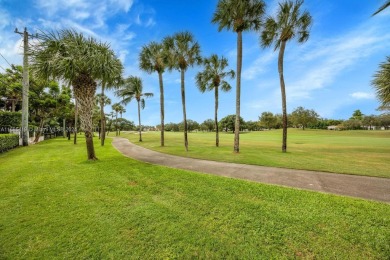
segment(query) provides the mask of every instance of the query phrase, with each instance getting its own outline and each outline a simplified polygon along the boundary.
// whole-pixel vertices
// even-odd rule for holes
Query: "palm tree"
[[[287,152],[287,117],[286,98],[285,85],[283,73],[283,63],[284,53],[287,41],[292,40],[296,35],[298,38],[298,42],[303,43],[307,41],[309,37],[309,32],[312,21],[311,15],[305,10],[301,15],[300,8],[303,4],[303,0],[296,0],[295,2],[291,1],[286,1],[282,3],[279,3],[278,11],[275,18],[271,17],[267,18],[264,25],[264,29],[261,35],[261,44],[263,48],[268,47],[274,42],[274,50],[279,49],[278,68],[281,89],[282,103],[283,125],[283,138],[282,151]]]
[[[116,136],[118,136],[118,114],[123,108],[124,110],[123,106],[122,106],[118,103],[114,103],[112,106],[112,110],[115,111],[115,124]]]
[[[380,64],[380,69],[376,73],[372,82],[372,84],[376,90],[376,93],[378,98],[381,102],[381,106],[379,107],[385,110],[389,110],[390,102],[390,56],[387,56],[387,61]]]
[[[381,12],[385,9],[390,6],[390,0],[386,0],[388,1],[384,3],[372,16],[373,16]]]
[[[117,63],[118,61],[114,54],[104,56],[107,60],[103,61],[100,52],[109,48],[107,44],[98,43],[96,40],[90,37],[85,37],[81,34],[73,30],[62,30],[62,31],[45,34],[40,36],[40,40],[36,45],[32,46],[30,56],[32,60],[32,68],[33,72],[44,79],[53,78],[60,78],[73,87],[74,95],[78,105],[81,127],[85,133],[87,150],[87,158],[92,161],[97,159],[94,148],[93,139],[93,132],[92,113],[95,102],[94,101],[97,83],[96,82],[104,79],[101,69],[101,63],[104,62],[108,64],[113,63]]]
[[[236,116],[235,127],[234,148],[234,152],[238,153],[239,150],[240,108],[241,80],[242,58],[242,32],[247,31],[260,29],[262,21],[262,17],[265,12],[265,3],[261,0],[219,0],[217,7],[212,19],[212,23],[219,23],[218,32],[225,28],[229,30],[233,30],[237,35],[237,67],[236,71],[237,75],[236,80]]]
[[[131,76],[124,80],[124,83],[122,87],[115,92],[116,95],[122,98],[121,104],[122,103],[126,105],[134,98],[137,100],[138,109],[139,129],[139,141],[142,142],[141,123],[141,116],[140,112],[141,108],[144,109],[145,105],[145,99],[142,97],[152,97],[154,93],[143,93],[143,88],[142,79],[138,77],[132,76]]]
[[[196,82],[199,89],[203,94],[206,90],[210,91],[214,89],[215,93],[215,118],[216,140],[216,147],[220,146],[219,145],[219,140],[218,117],[218,103],[219,87],[221,87],[221,90],[226,92],[231,90],[231,85],[223,79],[228,76],[232,79],[235,77],[235,73],[233,70],[225,71],[225,69],[228,65],[228,60],[223,57],[220,58],[215,54],[203,60],[204,67],[205,67],[203,72],[199,72],[196,76]]]
[[[120,106],[118,110],[118,111],[120,115],[121,120],[122,118],[123,113],[127,112],[126,111],[126,109],[122,106]],[[119,125],[119,136],[120,134],[122,122],[122,119]]]
[[[121,80],[121,76],[123,72],[123,66],[120,60],[116,58],[112,61],[111,57],[115,56],[113,52],[109,49],[102,45],[100,49],[99,54],[101,56],[100,71],[102,77],[101,82],[100,108],[101,126],[101,145],[104,146],[105,136],[106,120],[105,118],[104,107],[107,103],[106,104],[104,99],[105,93],[104,95],[105,88],[110,89],[119,85]]]
[[[160,140],[161,146],[164,146],[164,96],[163,79],[162,74],[164,73],[166,66],[166,53],[163,45],[156,42],[151,42],[147,45],[143,46],[141,52],[139,56],[140,69],[150,74],[154,72],[158,72],[160,91],[160,107],[161,129],[161,133]]]
[[[183,113],[184,133],[184,143],[186,151],[188,151],[188,131],[186,115],[185,90],[185,73],[190,66],[191,68],[195,64],[201,64],[200,50],[200,46],[194,39],[193,35],[189,32],[180,32],[170,37],[166,37],[164,40],[164,45],[168,53],[167,61],[168,67],[170,71],[174,69],[178,70],[181,74],[181,92]]]
[[[105,114],[102,116],[101,112],[103,107],[106,105],[110,105],[111,103],[111,99],[104,94],[100,93],[95,96],[95,101],[97,105],[100,105],[100,112],[99,110],[100,116],[100,125],[99,138],[102,139],[105,138],[106,126],[106,119]],[[104,145],[104,139],[103,141],[101,140],[101,145]],[[102,111],[104,112],[104,110]],[[103,87],[102,88],[103,90]],[[102,122],[103,121],[105,122]]]

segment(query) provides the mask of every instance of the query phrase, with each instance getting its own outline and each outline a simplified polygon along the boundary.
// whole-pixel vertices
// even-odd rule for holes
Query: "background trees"
[[[269,129],[273,128],[277,128],[276,125],[277,121],[277,117],[271,112],[262,112],[261,116],[259,117],[260,125],[265,128]]]
[[[310,15],[306,10],[302,14],[300,9],[303,3],[303,0],[296,0],[295,3],[292,1],[286,1],[282,3],[279,3],[279,6],[276,17],[268,17],[265,22],[261,37],[261,44],[263,47],[267,47],[274,43],[274,50],[279,49],[278,66],[279,77],[281,90],[282,102],[283,126],[283,136],[282,151],[287,152],[287,127],[288,123],[285,85],[283,71],[283,61],[285,48],[287,42],[297,36],[298,36],[298,42],[302,43],[308,40],[309,36],[309,30],[312,20]]]
[[[227,59],[223,57],[219,58],[215,53],[209,57],[203,60],[204,70],[196,75],[196,83],[199,90],[203,93],[207,90],[208,91],[214,90],[215,100],[215,110],[214,115],[216,134],[216,147],[220,146],[219,145],[219,140],[218,117],[218,107],[219,87],[224,92],[230,91],[231,87],[229,83],[223,79],[229,76],[232,80],[234,78],[235,74],[233,70],[225,71],[225,69],[228,65]]]
[[[306,109],[300,106],[301,107],[296,108],[291,114],[291,120],[293,124],[297,127],[302,127],[303,130],[308,127],[309,124],[315,124],[318,119],[319,119],[319,115],[313,110]]]
[[[234,152],[239,153],[240,106],[241,86],[242,53],[242,32],[247,31],[260,29],[262,18],[265,12],[265,3],[261,0],[219,0],[217,7],[212,19],[212,23],[218,23],[218,32],[225,28],[234,31],[237,35],[237,63],[236,74],[237,72],[236,81],[236,107],[234,148]]]

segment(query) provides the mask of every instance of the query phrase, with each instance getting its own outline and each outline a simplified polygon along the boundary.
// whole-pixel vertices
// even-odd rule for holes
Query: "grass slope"
[[[390,178],[389,164],[390,156],[390,131],[339,131],[317,130],[305,130],[289,129],[288,142],[288,153],[281,153],[281,145],[282,133],[278,130],[244,133],[240,135],[240,154],[233,153],[233,141],[234,135],[230,133],[220,133],[220,148],[215,147],[215,133],[189,133],[189,152],[185,152],[183,142],[183,133],[166,132],[165,147],[160,147],[160,132],[148,132],[144,134],[142,143],[138,142],[137,135],[132,133],[122,133],[121,136],[129,138],[132,142],[153,150],[175,155],[219,161],[287,168],[312,170],[339,173],[381,177]]]
[[[222,259],[295,258],[386,259],[390,254],[390,206],[386,204],[260,184],[150,165],[124,157],[112,148],[110,138],[105,147],[96,146],[99,162],[86,162],[85,146],[81,139],[76,146],[61,138],[43,142],[36,145],[17,149],[0,155],[0,259],[19,259],[23,258],[50,259],[111,258],[115,259],[132,258],[199,258]]]

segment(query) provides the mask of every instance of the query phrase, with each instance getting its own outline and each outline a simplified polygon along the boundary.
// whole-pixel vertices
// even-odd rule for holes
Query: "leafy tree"
[[[379,125],[379,121],[375,115],[367,115],[369,116],[364,116],[362,122],[363,126],[369,130],[374,130],[374,126],[378,126]]]
[[[116,91],[116,95],[122,98],[121,104],[122,103],[126,105],[133,99],[136,99],[138,105],[138,109],[139,131],[139,141],[142,142],[141,120],[141,116],[140,112],[141,108],[144,109],[145,105],[145,99],[142,97],[152,97],[154,93],[143,93],[143,88],[142,79],[138,77],[132,76],[131,76],[124,80],[124,85]]]
[[[259,30],[262,22],[262,18],[265,13],[265,3],[261,0],[219,0],[217,7],[212,19],[212,23],[218,23],[218,32],[225,28],[234,31],[237,35],[237,67],[236,71],[237,75],[236,80],[236,114],[234,146],[234,152],[239,153],[240,108],[241,82],[242,56],[242,32],[254,30]]]
[[[381,12],[385,9],[390,6],[390,0],[387,0],[376,12],[371,16],[373,16]]]
[[[179,129],[179,124],[173,123],[172,122],[167,124],[166,123],[165,129],[166,131],[170,131],[177,132],[181,129]]]
[[[161,120],[160,131],[161,131],[160,138],[160,142],[161,146],[164,146],[164,113],[165,115],[164,106],[164,95],[163,78],[163,74],[167,65],[166,63],[167,59],[167,52],[163,44],[161,44],[156,42],[152,42],[147,45],[143,46],[141,52],[139,56],[140,69],[150,74],[154,72],[158,72],[160,91],[160,116]]]
[[[287,113],[286,96],[283,69],[283,61],[285,49],[287,41],[291,40],[296,36],[298,36],[298,42],[302,43],[307,41],[309,37],[309,31],[312,20],[311,16],[306,10],[301,14],[300,9],[303,3],[303,0],[296,0],[295,2],[291,1],[285,1],[279,4],[279,8],[276,17],[268,17],[264,24],[264,29],[261,35],[261,44],[263,48],[268,47],[274,42],[274,50],[279,49],[278,68],[281,89],[282,103],[283,125],[283,136],[282,151],[287,152],[287,128],[288,124]]]
[[[377,97],[381,103],[381,108],[386,108],[387,106],[387,110],[390,106],[390,56],[387,56],[387,61],[382,63],[379,65],[379,69],[374,76],[374,78],[372,82],[373,87],[375,88]]]
[[[276,128],[277,118],[272,112],[263,112],[259,118],[259,119],[261,126],[262,126],[268,129],[275,128]]]
[[[35,84],[31,84],[29,94],[29,105],[31,120],[37,122],[38,126],[34,142],[38,142],[39,139],[43,132],[44,127],[45,123],[51,119],[55,114],[57,107],[59,105],[59,98],[60,90],[57,82],[51,81],[52,82],[40,81],[35,81]]]
[[[379,116],[378,115],[377,121],[378,119],[378,125],[382,127],[386,130],[388,130],[390,127],[390,113],[387,113],[383,114]]]
[[[350,130],[358,130],[362,128],[362,121],[358,119],[351,119],[344,121],[341,126],[343,128],[341,129]]]
[[[17,104],[22,100],[22,74],[23,70],[22,66],[18,66],[12,65],[11,68],[7,68],[5,73],[0,74],[0,93],[4,98],[5,108],[9,103],[11,107],[11,112],[15,112]]]
[[[231,87],[229,83],[223,79],[226,77],[230,77],[232,79],[234,78],[235,74],[233,70],[225,71],[225,69],[228,65],[227,59],[223,57],[220,58],[215,54],[203,60],[204,70],[196,75],[196,83],[199,89],[203,94],[206,90],[209,91],[214,90],[215,100],[215,110],[214,117],[215,121],[216,137],[216,147],[220,146],[219,145],[219,140],[218,117],[218,107],[219,87],[224,92],[230,91]]]
[[[236,119],[236,115],[228,115],[220,120],[219,123],[221,128],[224,129],[225,132],[228,132],[229,130],[234,132]],[[245,124],[245,122],[241,116],[240,118],[240,125],[242,128]],[[243,129],[238,129],[241,130]]]
[[[196,63],[198,66],[201,62],[200,51],[200,46],[194,39],[193,35],[189,32],[180,32],[170,37],[166,37],[164,40],[164,45],[168,53],[167,60],[167,64],[170,71],[174,69],[178,70],[181,74],[181,93],[183,113],[184,133],[184,143],[186,151],[188,151],[188,138],[187,133],[188,131],[186,115],[185,87],[185,73],[189,67],[193,67]]]
[[[261,128],[259,122],[260,121],[247,121],[245,124],[247,129],[250,131],[257,131],[261,130]]]
[[[216,129],[215,126],[215,121],[212,119],[208,119],[206,120],[200,125],[201,129],[206,131],[210,131],[210,132],[215,130]]]
[[[45,79],[52,77],[61,79],[73,86],[74,94],[78,108],[81,126],[85,134],[87,150],[87,158],[92,161],[97,159],[94,148],[93,139],[93,124],[92,120],[94,104],[94,99],[97,85],[96,81],[105,80],[105,75],[102,74],[101,64],[104,63],[108,64],[113,63],[117,64],[118,60],[112,52],[111,55],[102,55],[101,52],[110,48],[108,44],[98,42],[91,37],[86,37],[82,34],[72,30],[63,30],[56,33],[51,33],[42,35],[38,43],[32,46],[30,56],[34,73]],[[105,61],[101,60],[104,58],[108,59]]]
[[[317,121],[319,117],[319,115],[313,110],[306,109],[300,106],[301,107],[296,108],[291,114],[291,120],[293,124],[297,127],[299,127],[301,126],[303,130],[308,127],[309,124],[315,124]]]
[[[187,121],[187,128],[189,132],[191,132],[195,130],[198,130],[200,127],[199,123],[193,120],[189,119]],[[183,130],[184,132],[184,122],[181,122],[177,125],[179,125],[179,130],[181,131]]]

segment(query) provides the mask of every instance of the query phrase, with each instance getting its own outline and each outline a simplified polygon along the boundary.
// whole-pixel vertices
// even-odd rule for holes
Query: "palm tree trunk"
[[[164,93],[163,84],[162,73],[160,72],[158,73],[159,77],[160,93],[160,108],[161,126],[161,134],[160,138],[161,146],[164,146],[164,133],[165,129],[164,124]]]
[[[234,147],[234,151],[235,153],[239,153],[239,141],[240,121],[240,102],[241,82],[241,78],[242,58],[242,32],[238,30],[237,35],[237,67],[236,74],[237,72],[236,83],[236,109],[235,128]]]
[[[279,52],[278,61],[278,69],[279,73],[281,90],[282,102],[282,112],[283,116],[282,120],[283,126],[283,131],[282,148],[282,152],[286,152],[287,150],[287,117],[286,98],[285,85],[283,73],[283,62],[284,54],[286,43],[286,41],[282,41],[281,44]]]
[[[137,100],[138,106],[138,112],[139,128],[139,141],[142,142],[142,135],[141,126],[141,122],[140,107],[140,100]]]
[[[74,81],[74,93],[77,100],[79,106],[80,118],[80,127],[84,132],[86,141],[87,153],[87,160],[97,160],[95,153],[93,141],[93,117],[92,112],[95,104],[95,100],[96,84],[93,80],[89,75],[82,74]]]
[[[184,83],[185,77],[185,72],[182,68],[181,73],[181,95],[182,99],[183,115],[184,133],[184,140],[185,150],[188,151],[188,132],[186,116],[186,112],[185,95],[185,81]]]
[[[76,98],[75,101],[75,117],[74,132],[74,144],[77,144],[77,129],[78,113],[78,103]]]
[[[15,112],[16,105],[16,101],[15,100],[11,100],[11,112]]]
[[[117,116],[118,116],[118,112],[116,112],[116,116],[115,126],[116,132],[116,136],[118,136],[118,120],[117,122],[118,117]]]
[[[215,122],[216,138],[216,147],[219,147],[219,137],[218,120],[218,115],[217,117],[218,113],[218,88],[219,88],[218,86],[214,86],[215,90]]]
[[[106,120],[104,110],[104,94],[105,84],[103,81],[102,86],[101,97],[100,101],[100,105],[101,121],[100,134],[101,142],[101,146],[104,146],[105,136],[105,132]]]

